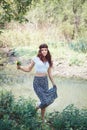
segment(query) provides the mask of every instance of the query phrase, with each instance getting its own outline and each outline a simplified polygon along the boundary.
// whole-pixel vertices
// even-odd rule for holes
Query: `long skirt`
[[[35,76],[33,82],[33,86],[36,93],[39,98],[41,103],[40,102],[39,108],[44,108],[48,106],[54,102],[54,101],[57,97],[57,88],[53,86],[53,87],[49,89],[48,86],[48,77],[47,76],[41,77],[39,77]]]

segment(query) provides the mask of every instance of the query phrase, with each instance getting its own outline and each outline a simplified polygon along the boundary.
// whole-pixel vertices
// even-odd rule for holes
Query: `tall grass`
[[[7,45],[11,47],[15,47],[19,45],[20,46],[25,46],[30,45],[30,37],[28,32],[27,31],[13,30],[15,31],[10,30],[6,30],[5,32],[0,35],[0,44],[5,45]]]
[[[47,42],[45,43],[51,42],[52,44],[52,42],[56,43],[61,40],[62,41],[60,30],[61,29],[56,28],[55,25],[50,25],[52,26],[45,27],[41,29],[36,27],[36,26],[32,24],[32,25],[28,23],[29,24],[20,25],[16,24],[15,26],[15,23],[11,23],[14,24],[6,30],[3,30],[3,32],[0,36],[0,44],[8,45],[13,47],[18,46],[28,46],[32,45],[37,46],[42,43],[43,43]],[[14,26],[14,28],[11,27]]]

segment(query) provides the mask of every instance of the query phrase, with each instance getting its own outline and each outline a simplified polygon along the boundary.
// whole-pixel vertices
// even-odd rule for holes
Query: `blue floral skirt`
[[[39,77],[35,76],[33,82],[33,86],[36,93],[40,100],[40,102],[41,102],[39,106],[40,108],[44,108],[48,106],[52,103],[54,102],[54,101],[57,97],[57,88],[53,86],[53,87],[49,89],[48,86],[48,77],[47,76],[41,77]]]

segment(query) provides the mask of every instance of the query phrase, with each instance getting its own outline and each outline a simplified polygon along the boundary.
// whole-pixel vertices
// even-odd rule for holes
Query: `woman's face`
[[[48,49],[46,48],[41,48],[41,52],[43,56],[46,56],[48,52]]]

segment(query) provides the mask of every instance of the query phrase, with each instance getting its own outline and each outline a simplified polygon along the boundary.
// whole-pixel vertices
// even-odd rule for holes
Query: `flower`
[[[17,65],[21,65],[21,62],[20,61],[16,61],[16,63]]]

